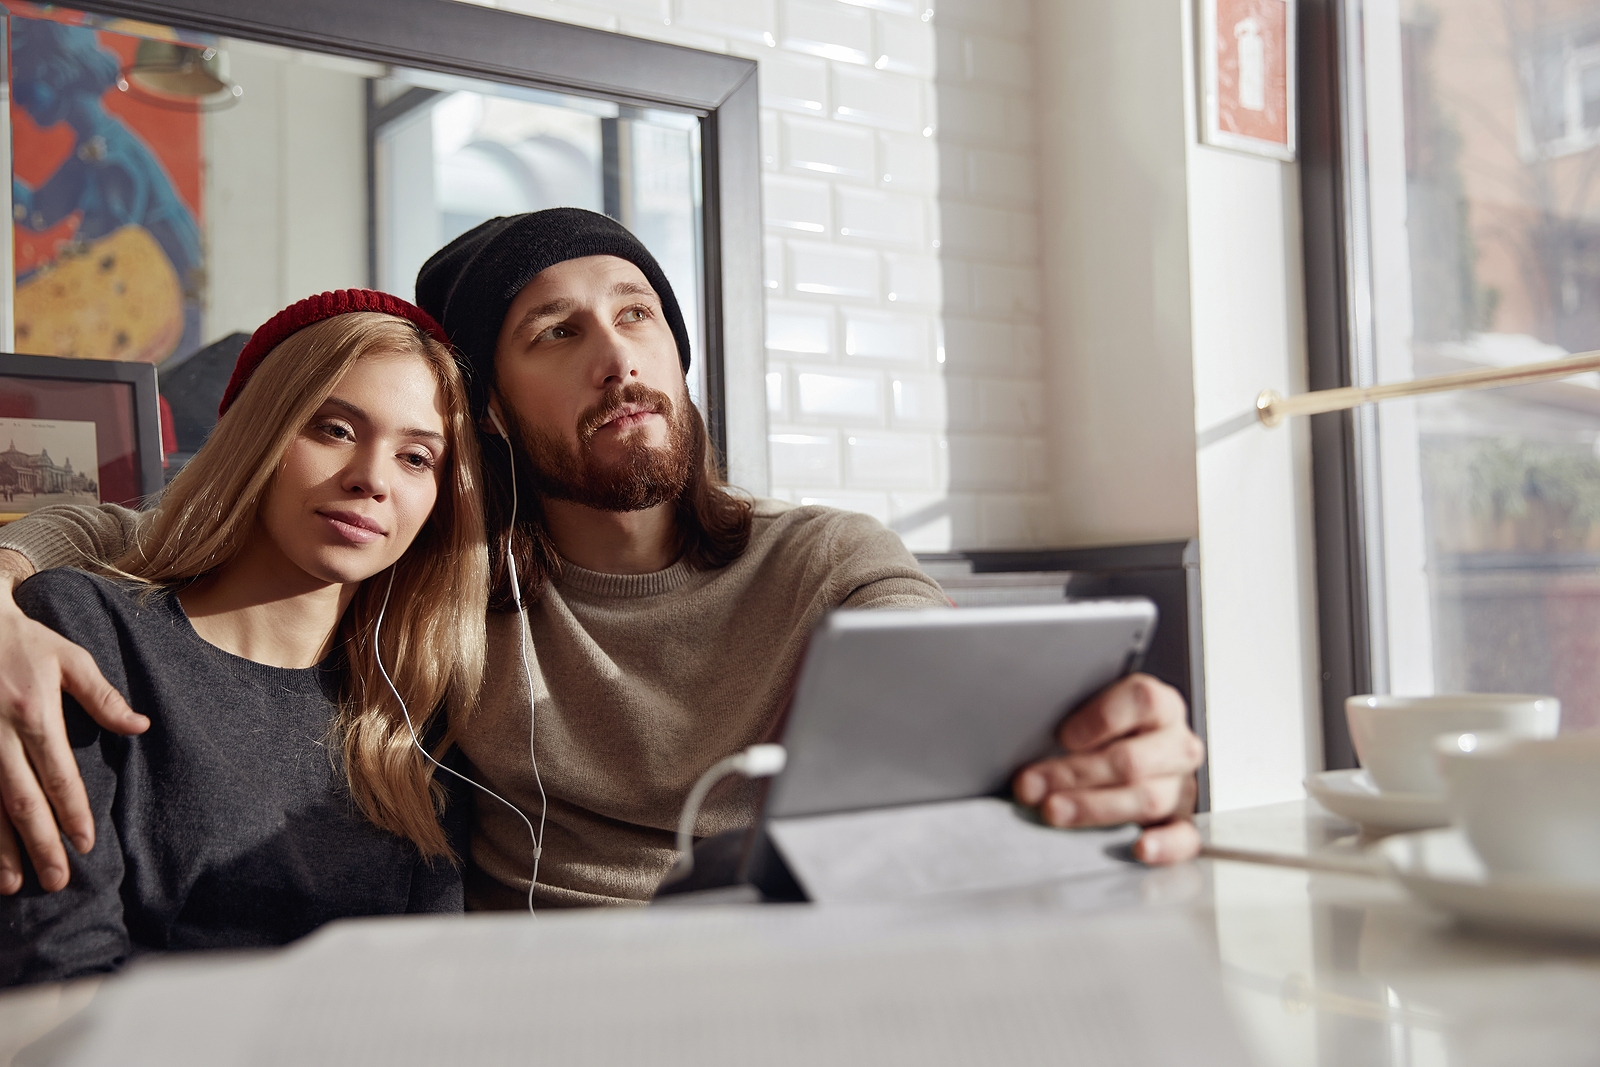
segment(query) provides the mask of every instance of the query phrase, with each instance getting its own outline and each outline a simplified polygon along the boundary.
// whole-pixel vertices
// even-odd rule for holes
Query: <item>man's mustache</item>
[[[576,429],[580,444],[586,446],[598,430],[615,417],[625,406],[636,405],[662,416],[670,423],[674,407],[668,394],[639,383],[631,383],[609,391],[580,415]]]

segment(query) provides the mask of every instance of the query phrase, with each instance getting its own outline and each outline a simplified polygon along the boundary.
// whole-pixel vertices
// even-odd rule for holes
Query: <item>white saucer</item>
[[[1395,874],[1413,894],[1470,924],[1496,929],[1600,938],[1600,886],[1546,881],[1529,877],[1489,876],[1463,832],[1457,828],[1400,834],[1386,839],[1378,845]]]
[[[1387,832],[1425,829],[1450,825],[1451,817],[1443,796],[1380,792],[1363,769],[1322,772],[1308,777],[1304,783],[1312,798],[1329,811],[1359,824],[1365,829]]]

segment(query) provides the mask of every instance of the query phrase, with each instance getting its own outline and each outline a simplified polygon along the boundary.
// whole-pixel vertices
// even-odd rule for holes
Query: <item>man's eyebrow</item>
[[[519,321],[515,332],[519,332],[542,319],[560,316],[570,311],[576,306],[574,301],[565,297],[561,297],[530,308]],[[609,291],[610,296],[642,296],[659,300],[658,294],[648,284],[628,280],[624,280],[613,285]]]
[[[611,295],[638,295],[659,299],[658,295],[649,285],[633,281],[625,280],[617,283],[610,289]]]
[[[342,398],[330,396],[325,403],[345,411],[353,417],[361,421],[371,423],[371,418],[362,408]],[[443,434],[432,430],[420,428],[407,428],[400,431],[400,435],[409,438],[423,439],[443,444],[445,440]]]
[[[520,331],[537,321],[546,318],[561,315],[569,311],[575,306],[573,301],[568,298],[560,297],[542,304],[534,306],[526,312],[517,325],[516,330]]]

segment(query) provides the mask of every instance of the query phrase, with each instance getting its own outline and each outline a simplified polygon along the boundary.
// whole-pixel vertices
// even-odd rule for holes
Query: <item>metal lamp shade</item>
[[[170,42],[146,39],[138,44],[133,65],[128,70],[128,77],[142,88],[173,97],[202,98],[233,90],[235,86],[228,80],[226,54],[215,48],[199,48]]]

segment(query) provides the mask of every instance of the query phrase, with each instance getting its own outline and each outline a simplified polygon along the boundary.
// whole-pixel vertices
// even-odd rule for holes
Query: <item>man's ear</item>
[[[510,438],[500,406],[498,396],[491,396],[484,419],[480,423],[480,428],[486,433],[498,435],[509,442]]]

